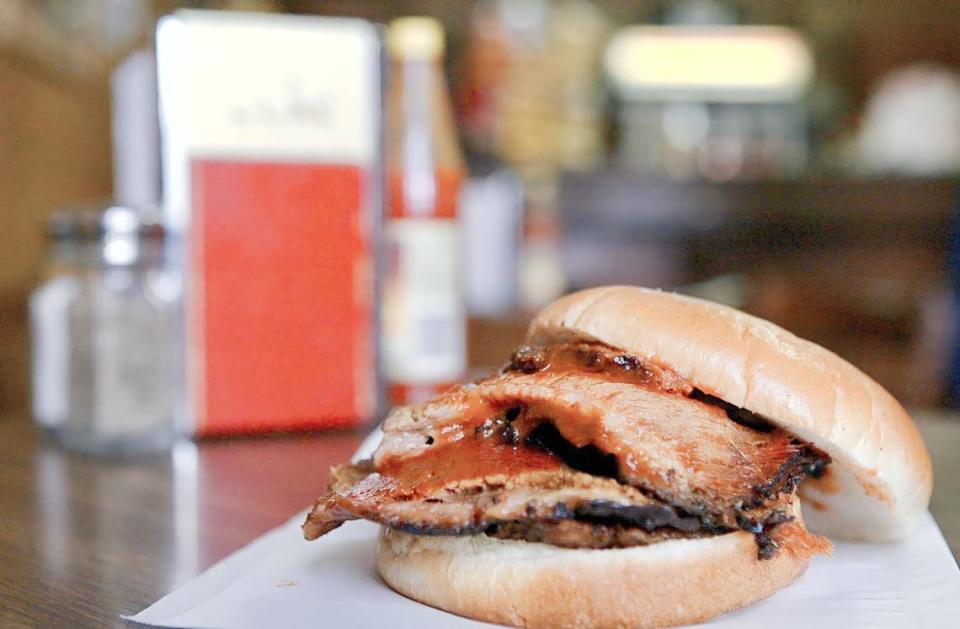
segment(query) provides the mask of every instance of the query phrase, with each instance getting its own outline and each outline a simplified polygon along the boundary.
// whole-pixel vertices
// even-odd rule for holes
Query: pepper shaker
[[[58,433],[65,447],[96,454],[113,455],[135,454],[167,449],[177,436],[174,415],[176,353],[179,347],[175,322],[180,289],[175,279],[164,267],[164,231],[152,212],[114,205],[97,214],[89,227],[89,236],[83,247],[81,280],[78,296],[70,305],[68,317],[70,343],[69,360],[69,415]]]

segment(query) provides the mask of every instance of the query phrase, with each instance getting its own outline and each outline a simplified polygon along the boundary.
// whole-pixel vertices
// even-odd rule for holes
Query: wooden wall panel
[[[82,81],[58,75],[55,68],[37,65],[22,55],[0,49],[0,407],[21,407],[26,403],[28,391],[28,362],[26,324],[26,297],[39,278],[44,253],[43,228],[48,213],[54,208],[109,197],[111,189],[111,171],[108,88],[106,76],[87,76]]]

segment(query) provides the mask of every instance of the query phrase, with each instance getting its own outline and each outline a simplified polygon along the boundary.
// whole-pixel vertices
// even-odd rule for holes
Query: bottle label
[[[385,229],[388,248],[387,277],[384,293],[384,345],[387,376],[391,381],[409,384],[426,384],[458,380],[466,369],[465,342],[465,314],[459,282],[459,227],[455,220],[407,218],[390,220]]]

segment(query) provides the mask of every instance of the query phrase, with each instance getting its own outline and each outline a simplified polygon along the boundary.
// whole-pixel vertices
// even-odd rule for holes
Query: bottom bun
[[[759,561],[754,536],[742,531],[706,538],[675,540],[624,549],[567,549],[538,543],[493,539],[483,535],[423,537],[384,528],[381,532],[378,553],[378,569],[385,582],[396,591],[415,600],[449,612],[484,621],[526,627],[657,627],[700,622],[767,597],[797,579],[809,565],[809,556],[782,548],[773,558]]]

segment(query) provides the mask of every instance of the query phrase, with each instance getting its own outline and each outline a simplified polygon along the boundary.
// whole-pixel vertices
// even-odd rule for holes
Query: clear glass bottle
[[[41,284],[31,295],[29,302],[31,345],[32,406],[34,420],[43,430],[55,433],[64,423],[69,414],[69,371],[70,337],[69,315],[71,308],[79,293],[81,280],[80,260],[81,232],[77,212],[59,211],[52,215],[47,226],[48,255]]]
[[[92,225],[83,253],[83,270],[78,298],[71,304],[69,318],[71,349],[69,356],[69,416],[59,434],[66,447],[95,454],[122,455],[164,450],[172,444],[177,434],[174,420],[176,335],[175,318],[180,291],[176,281],[163,267],[164,233],[153,213],[115,205],[98,214]]]
[[[383,321],[386,373],[390,386],[390,401],[394,404],[416,403],[463,378],[466,367],[466,319],[464,298],[460,277],[461,252],[457,202],[465,170],[442,66],[444,43],[442,27],[433,18],[409,17],[392,21],[387,36],[390,66],[386,122],[387,215],[385,233],[387,248],[387,271],[383,298],[384,312]]]

